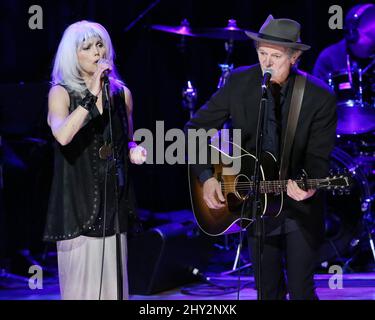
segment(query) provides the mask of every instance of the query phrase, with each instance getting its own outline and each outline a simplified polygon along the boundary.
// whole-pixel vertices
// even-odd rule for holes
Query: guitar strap
[[[303,98],[305,88],[306,80],[306,75],[300,71],[296,76],[293,89],[290,107],[289,111],[286,131],[284,141],[281,159],[280,169],[279,176],[280,180],[284,180],[287,174],[291,149],[293,142],[299,116]]]

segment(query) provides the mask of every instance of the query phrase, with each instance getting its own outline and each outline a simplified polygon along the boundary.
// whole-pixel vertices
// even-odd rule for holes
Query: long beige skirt
[[[116,249],[116,240],[115,236],[105,237],[105,252],[103,269],[102,286],[100,290],[102,263],[103,239],[99,238],[80,236],[76,238],[57,242],[58,266],[61,297],[64,300],[117,300],[117,294]],[[127,270],[127,246],[126,233],[121,234],[122,252],[123,278],[123,299],[127,300],[129,296]]]

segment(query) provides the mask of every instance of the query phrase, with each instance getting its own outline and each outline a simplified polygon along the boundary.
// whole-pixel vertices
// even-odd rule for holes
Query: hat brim
[[[265,42],[280,45],[286,47],[292,48],[304,51],[308,50],[312,47],[311,46],[304,44],[296,42],[292,42],[272,40],[265,39],[260,37],[258,33],[253,32],[249,31],[245,31],[246,35],[250,38],[256,41],[263,42]]]

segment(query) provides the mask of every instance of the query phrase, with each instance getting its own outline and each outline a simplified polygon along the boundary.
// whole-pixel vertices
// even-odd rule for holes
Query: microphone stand
[[[107,105],[108,103],[109,123],[110,143],[112,146],[112,160],[115,167],[117,180],[116,178],[114,182],[115,192],[115,209],[114,222],[116,241],[116,254],[115,252],[116,260],[117,286],[117,300],[123,300],[123,277],[122,254],[121,237],[119,219],[119,206],[118,208],[119,196],[118,187],[124,183],[118,163],[116,146],[113,138],[112,115],[112,107],[109,92],[109,81],[108,76],[103,76],[104,85],[104,89]]]
[[[262,270],[263,241],[264,233],[264,228],[262,214],[261,210],[260,191],[260,158],[262,154],[263,148],[264,117],[265,113],[265,109],[268,97],[267,96],[267,91],[265,86],[262,86],[262,97],[260,102],[260,106],[258,118],[256,138],[256,144],[255,157],[256,157],[253,176],[254,187],[253,191],[250,190],[253,194],[254,199],[252,203],[252,216],[255,223],[256,254],[257,264],[256,277],[257,295],[257,299],[261,301],[263,294],[263,290],[261,282]]]

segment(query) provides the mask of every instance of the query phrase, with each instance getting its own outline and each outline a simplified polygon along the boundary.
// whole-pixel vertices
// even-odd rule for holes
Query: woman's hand
[[[102,88],[102,78],[104,71],[108,70],[111,71],[112,67],[108,60],[102,59],[100,59],[97,63],[97,69],[90,80],[87,84],[88,89],[93,95],[98,96]]]
[[[146,160],[147,156],[147,152],[146,149],[141,146],[139,146],[134,143],[130,148],[129,151],[129,156],[131,163],[136,164],[143,164]]]

